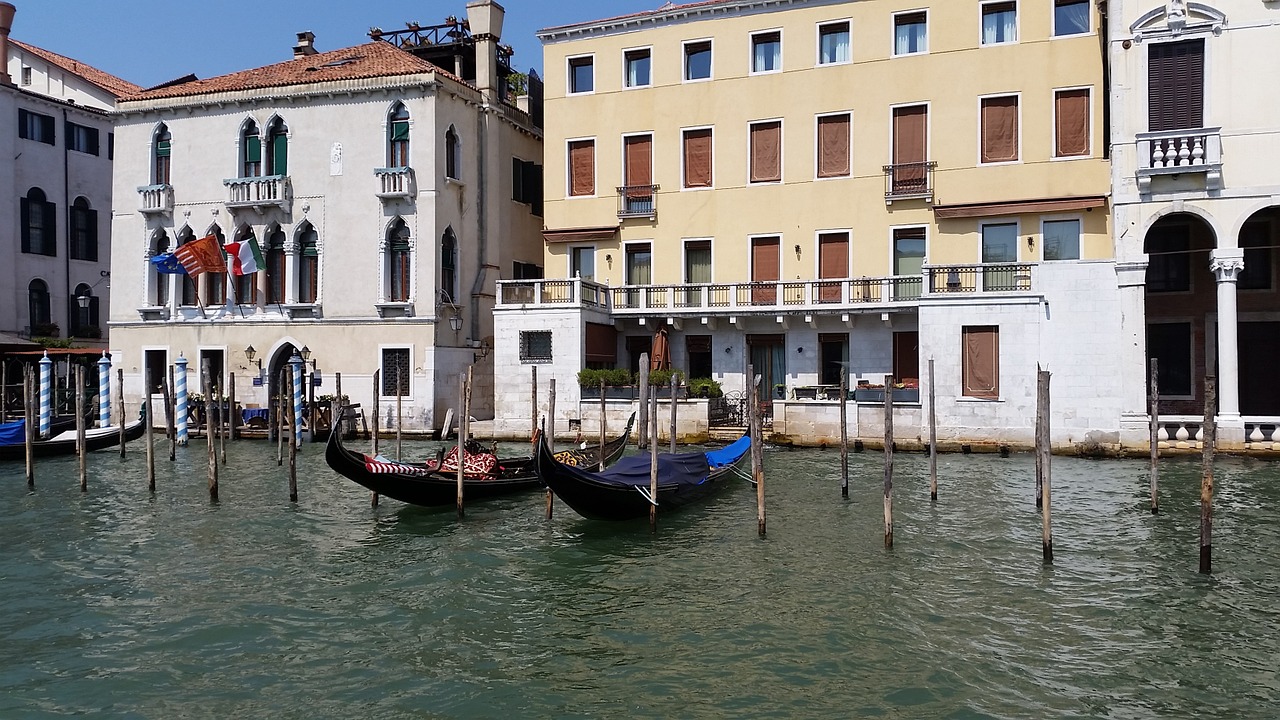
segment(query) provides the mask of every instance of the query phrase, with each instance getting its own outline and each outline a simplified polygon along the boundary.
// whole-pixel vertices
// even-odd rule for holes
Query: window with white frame
[[[411,374],[410,349],[406,347],[398,348],[383,348],[381,352],[381,395],[385,397],[404,397],[409,396]]]
[[[962,396],[996,400],[999,396],[999,326],[964,326],[962,330]]]
[[[776,183],[782,180],[782,122],[778,120],[749,123],[749,182],[753,184],[760,183]]]
[[[1044,261],[1069,260],[1080,260],[1081,228],[1081,222],[1077,219],[1064,219],[1062,220],[1045,220],[1042,225],[1042,233],[1043,257]]]
[[[712,78],[712,40],[707,40],[686,42],[683,47],[684,81],[706,80]]]
[[[817,117],[816,165],[818,178],[849,177],[851,170],[850,150],[851,146],[851,113],[839,113]]]
[[[552,350],[552,331],[520,331],[520,361],[528,363],[549,362],[553,359]]]
[[[1090,119],[1090,91],[1087,87],[1078,89],[1056,90],[1054,96],[1055,130],[1054,157],[1070,157],[1089,156],[1091,127]]]
[[[900,56],[927,52],[927,14],[924,10],[898,14],[894,16],[894,56]]]
[[[826,23],[818,25],[818,65],[848,63],[851,59],[851,41],[850,24],[848,20]]]
[[[651,50],[647,48],[639,49],[628,50],[624,54],[625,75],[624,82],[625,86],[629,88],[651,86]]]
[[[683,170],[682,187],[687,188],[705,188],[713,186],[713,132],[711,128],[699,128],[682,130],[682,162]]]
[[[980,155],[980,163],[1012,162],[1019,160],[1019,100],[1017,95],[982,98],[981,102],[980,115],[981,150]]]
[[[775,72],[781,70],[782,64],[781,39],[781,31],[774,31],[762,32],[751,35],[751,72],[754,74]]]
[[[568,195],[573,196],[591,196],[595,194],[595,139],[585,139],[583,140],[572,140],[567,143],[568,165]]]
[[[982,23],[980,40],[982,45],[990,45],[1012,43],[1017,41],[1017,7],[1016,2],[1009,0],[1001,0],[996,2],[989,2],[981,4],[981,17]]]
[[[575,94],[589,93],[594,91],[594,57],[589,56],[583,56],[568,58],[568,68],[569,94]]]
[[[590,281],[594,279],[595,246],[579,246],[570,249],[570,277]]]
[[[1090,6],[1089,0],[1054,0],[1054,22],[1053,33],[1055,37],[1085,34],[1091,31]]]

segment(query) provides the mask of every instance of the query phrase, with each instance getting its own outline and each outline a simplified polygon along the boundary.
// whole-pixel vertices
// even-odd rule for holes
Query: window
[[[299,234],[298,285],[297,302],[311,304],[318,302],[318,233],[312,225],[306,223]]]
[[[266,279],[267,291],[266,304],[284,304],[287,300],[286,286],[287,274],[287,255],[285,245],[285,233],[278,228],[267,237],[266,258]]]
[[[70,258],[96,262],[98,258],[98,213],[91,208],[87,199],[83,197],[79,197],[73,202],[70,220]]]
[[[56,335],[56,330],[51,331],[49,327],[52,323],[51,316],[50,297],[47,285],[44,281],[37,279],[31,281],[28,288],[29,302],[29,322],[32,334],[43,335]]]
[[[777,303],[777,282],[780,278],[780,253],[781,237],[774,235],[768,236],[754,237],[750,239],[751,263],[750,274],[751,282],[760,284],[752,288],[752,305],[772,305]]]
[[[28,66],[21,66],[21,84],[24,86],[30,86],[32,83],[32,67]]]
[[[154,395],[163,394],[168,370],[166,351],[161,349],[149,349],[144,351],[144,363],[148,377],[144,380],[147,384],[149,394]]]
[[[1155,323],[1147,325],[1147,336],[1148,356],[1158,360],[1159,375],[1158,380],[1161,397],[1175,396],[1193,397],[1192,376],[1193,354],[1191,322],[1172,322],[1170,323]]]
[[[1204,39],[1152,44],[1148,48],[1149,130],[1153,132],[1203,127],[1203,87]]]
[[[1177,292],[1186,292],[1191,290],[1190,268],[1190,227],[1186,225],[1173,225],[1168,224],[1155,226],[1149,231],[1146,247],[1149,257],[1146,275],[1146,287],[1148,293]]]
[[[570,254],[570,278],[578,277],[584,280],[594,280],[595,246],[571,247]]]
[[[458,268],[458,251],[456,239],[451,227],[446,229],[442,236],[440,254],[441,276],[440,284],[441,298],[444,302],[451,304],[458,304],[457,272]]]
[[[851,60],[850,37],[850,21],[842,21],[818,25],[818,65],[847,63]]]
[[[153,184],[160,185],[169,184],[171,176],[171,134],[167,126],[161,125],[157,130],[154,138],[153,151]]]
[[[107,135],[108,141],[108,146],[107,155],[109,160],[114,160],[114,133],[109,131]]]
[[[591,196],[595,194],[595,177],[594,140],[575,140],[568,143],[568,182],[569,196]]]
[[[894,16],[894,55],[899,56],[927,52],[927,12],[920,11],[900,14]]]
[[[1054,0],[1054,26],[1053,33],[1055,37],[1088,33],[1091,25],[1089,0]]]
[[[652,167],[652,134],[624,136],[623,141],[624,183],[622,212],[629,216],[653,216],[655,212]]]
[[[848,112],[834,115],[818,116],[817,121],[816,165],[818,178],[848,177],[851,172],[850,150],[851,144],[851,116]]]
[[[708,40],[690,42],[684,43],[684,81],[690,81],[710,79],[712,75],[712,42]]]
[[[987,97],[981,100],[981,163],[1009,162],[1019,160],[1019,109],[1017,96]]]
[[[688,285],[702,285],[709,284],[712,280],[712,256],[710,240],[685,240],[684,245],[684,282]],[[700,287],[690,287],[677,294],[677,302],[686,307],[697,307],[704,306],[709,299],[704,300],[703,294],[704,290]]]
[[[49,256],[56,256],[56,205],[46,201],[46,197],[41,189],[33,187],[25,197],[20,198],[20,216],[21,252]]]
[[[410,348],[382,348],[381,374],[382,396],[387,397],[402,397],[409,396],[411,374],[410,365]]]
[[[913,381],[918,385],[920,363],[919,362],[919,331],[899,331],[892,334],[892,360],[893,376],[898,382]]]
[[[19,137],[51,145],[55,144],[55,122],[53,117],[25,110],[19,108]]]
[[[548,331],[520,331],[520,361],[525,362],[549,362],[553,359],[552,354],[552,333]]]
[[[684,130],[682,134],[682,148],[683,188],[698,188],[713,187],[713,134],[710,128]]]
[[[530,214],[541,217],[542,213],[542,185],[543,179],[542,166],[532,161],[526,161],[512,157],[512,199],[517,202],[530,204]]]
[[[782,66],[781,45],[781,31],[771,31],[751,35],[751,73],[766,73],[780,71]]]
[[[1055,157],[1086,156],[1090,154],[1090,89],[1074,89],[1055,91]]]
[[[1017,42],[1017,23],[1016,2],[1011,1],[988,2],[981,6],[982,21],[981,44],[988,45]]]
[[[228,274],[221,272],[207,272],[203,274],[205,281],[205,304],[209,306],[225,304],[227,298],[226,279]],[[217,239],[217,245],[220,249],[226,244],[224,235],[219,226],[215,225],[208,234],[214,235]]]
[[[261,175],[262,163],[262,155],[261,140],[258,134],[258,127],[250,120],[244,127],[241,137],[242,177],[257,177]]]
[[[391,302],[408,302],[410,289],[411,251],[409,242],[410,236],[409,230],[403,219],[397,219],[388,231],[387,242],[386,273],[387,300]]]
[[[972,326],[962,328],[962,395],[968,397],[995,399],[999,397],[999,326]]]
[[[445,136],[445,172],[446,178],[455,179],[460,179],[460,142],[455,128],[451,125],[447,130]]]
[[[649,285],[652,281],[652,257],[650,243],[630,243],[626,245],[625,285]]]
[[[1265,221],[1249,221],[1243,225],[1240,235],[1240,245],[1243,250],[1244,265],[1237,278],[1237,287],[1242,290],[1270,289],[1272,285],[1272,260],[1270,236],[1271,232],[1269,223]]]
[[[92,294],[92,288],[87,284],[82,283],[77,286],[69,299],[68,312],[68,337],[95,337],[101,335],[100,314],[100,299]],[[88,299],[84,308],[79,304],[82,297]]]
[[[819,264],[818,273],[820,280],[836,280],[849,277],[849,233],[845,231],[820,233],[818,237]],[[819,302],[840,302],[842,294],[842,282],[819,282],[817,289]]]
[[[181,279],[182,286],[181,305],[186,306],[194,306],[198,304],[197,289],[194,278],[184,272],[181,275],[175,276]],[[188,226],[184,226],[177,236],[177,245],[180,246],[195,239],[193,231]]]
[[[67,122],[66,127],[68,149],[96,156],[99,155],[99,133],[98,129]]]
[[[1079,220],[1052,220],[1044,222],[1042,227],[1043,241],[1043,257],[1044,261],[1067,260],[1080,260],[1080,246],[1081,224]]]
[[[624,56],[625,74],[624,85],[629,88],[650,86],[651,82],[651,50],[647,48],[625,51]]]
[[[923,264],[926,253],[926,229],[922,227],[913,227],[909,228],[894,228],[893,233],[893,275],[911,279],[896,281],[894,287],[894,299],[910,299],[919,297],[922,287]]]
[[[838,386],[841,378],[841,371],[846,368],[849,360],[849,337],[847,333],[820,333],[818,338],[820,358],[820,373],[819,384]]]
[[[712,335],[686,335],[685,340],[690,378],[711,378],[713,371],[712,348]]]
[[[512,266],[512,278],[517,280],[526,279],[542,279],[544,276],[543,268],[535,263],[529,263],[518,261],[513,261]]]
[[[154,264],[148,263],[151,276],[154,278],[152,304],[154,306],[168,306],[170,301],[170,291],[169,274],[158,272]],[[170,241],[166,232],[162,228],[155,231],[150,248],[152,257],[167,253],[170,248]]]
[[[929,183],[927,159],[928,141],[928,105],[915,105],[894,108],[892,112],[893,154],[891,189],[894,194],[906,194],[927,192]]]
[[[288,154],[288,130],[283,121],[276,117],[268,129],[268,141],[269,151],[267,159],[267,174],[273,176],[283,176],[288,174],[287,160]]]
[[[1017,223],[993,223],[981,225],[982,237],[981,261],[984,265],[993,264],[1015,263],[1018,259],[1017,245],[1019,230]],[[1018,289],[1017,271],[1011,266],[982,268],[982,290],[992,292],[1014,291]]]
[[[403,103],[396,103],[388,117],[388,167],[393,168],[409,167],[409,149],[410,145],[409,130],[410,115]]]
[[[223,383],[225,365],[224,360],[224,353],[219,349],[200,349],[199,354],[199,362],[196,368],[197,378],[202,378],[206,362],[208,363],[208,378],[216,394],[221,395],[226,387]],[[197,392],[203,392],[203,385]],[[202,383],[201,379],[196,381]]]
[[[593,92],[594,88],[593,56],[568,58],[569,90],[570,94],[588,93]]]
[[[749,183],[781,182],[782,121],[770,121],[749,124]]]

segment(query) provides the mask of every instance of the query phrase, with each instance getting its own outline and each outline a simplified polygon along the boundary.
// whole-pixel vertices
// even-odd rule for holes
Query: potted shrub
[[[671,397],[671,379],[675,378],[677,388],[676,393],[677,397],[687,397],[687,388],[684,384],[684,374],[682,370],[676,369],[669,370],[653,370],[649,372],[649,386],[658,397]]]
[[[695,378],[688,381],[688,393],[690,397],[705,398],[717,398],[723,396],[722,387],[718,381],[710,378]]]
[[[776,399],[786,399],[786,385],[782,383],[774,385],[774,395]]]

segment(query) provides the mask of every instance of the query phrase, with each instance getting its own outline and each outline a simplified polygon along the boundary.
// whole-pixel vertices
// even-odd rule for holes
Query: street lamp
[[[461,330],[462,320],[459,313],[456,312],[450,317],[449,322],[450,326],[455,333]]]

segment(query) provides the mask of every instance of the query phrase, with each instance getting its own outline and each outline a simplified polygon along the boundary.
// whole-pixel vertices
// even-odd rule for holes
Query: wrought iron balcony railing
[[[890,204],[896,200],[923,199],[927,202],[932,202],[934,190],[934,174],[936,161],[900,163],[883,166],[886,182],[885,198],[886,204]]]
[[[656,217],[656,194],[659,189],[659,185],[633,185],[617,187],[618,197],[618,214],[619,219],[642,217],[652,218]]]

